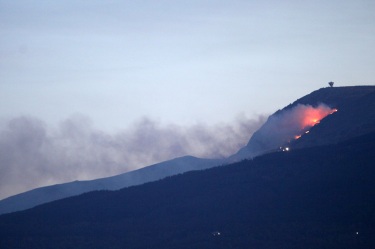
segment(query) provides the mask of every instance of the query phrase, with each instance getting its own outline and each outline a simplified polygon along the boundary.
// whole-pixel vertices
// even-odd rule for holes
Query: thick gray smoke
[[[111,134],[95,129],[88,118],[81,116],[74,116],[60,123],[59,127],[49,127],[42,121],[36,118],[22,116],[2,123],[0,129],[0,199],[37,187],[58,183],[76,180],[93,179],[122,173],[159,162],[186,155],[209,158],[220,158],[229,156],[245,145],[252,133],[260,127],[265,121],[265,116],[260,116],[255,119],[249,119],[243,116],[238,118],[232,125],[222,124],[211,126],[199,124],[188,127],[176,125],[162,125],[155,121],[145,118],[135,123],[132,127],[115,134]]]

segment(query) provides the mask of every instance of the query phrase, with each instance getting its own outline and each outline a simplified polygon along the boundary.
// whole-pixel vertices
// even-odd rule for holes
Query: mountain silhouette
[[[178,174],[193,170],[199,170],[204,169],[222,164],[225,160],[215,159],[203,159],[190,156],[185,156],[156,164],[136,170],[118,175],[94,180],[82,181],[77,181],[43,187],[39,188],[6,198],[0,201],[0,214],[23,210],[48,202],[96,190],[117,190],[126,187],[141,184],[146,182],[155,181],[169,176]]]
[[[130,186],[137,185],[193,170],[199,170],[234,162],[279,150],[280,146],[286,145],[292,149],[310,147],[320,145],[333,144],[368,133],[375,131],[375,86],[355,86],[351,87],[328,87],[317,90],[301,98],[270,116],[266,123],[251,137],[247,145],[234,155],[225,160],[213,159],[204,159],[188,156],[171,160],[153,165],[137,170],[111,177],[88,181],[79,181],[43,187],[12,196],[0,201],[0,214],[23,210],[48,202],[96,190],[115,190]],[[276,117],[281,116],[299,105],[318,106],[323,103],[331,108],[338,108],[337,112],[322,119],[318,125],[313,126],[309,131],[297,140],[285,141],[284,137],[276,138],[274,133],[272,137],[266,130]]]
[[[16,249],[27,248],[135,248],[256,248],[260,249],[291,248],[375,248],[375,198],[375,190],[373,181],[375,174],[374,162],[375,132],[336,144],[299,149],[286,152],[276,152],[224,166],[198,171],[189,172],[153,182],[114,191],[96,191],[73,197],[48,203],[28,210],[0,216],[0,247]]]

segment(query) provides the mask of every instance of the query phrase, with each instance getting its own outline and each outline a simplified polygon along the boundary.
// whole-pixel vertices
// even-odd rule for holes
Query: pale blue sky
[[[80,113],[91,118],[95,126],[106,131],[117,131],[144,116],[159,120],[164,123],[187,125],[202,122],[209,124],[231,121],[240,113],[250,116],[273,112],[302,96],[327,85],[327,81],[335,81],[337,86],[364,84],[374,84],[375,52],[375,2],[371,0],[265,1],[238,0],[224,1],[203,0],[175,1],[168,0],[120,1],[10,1],[0,0],[0,118],[6,118],[27,115],[35,116],[49,123],[56,123],[75,113]]]

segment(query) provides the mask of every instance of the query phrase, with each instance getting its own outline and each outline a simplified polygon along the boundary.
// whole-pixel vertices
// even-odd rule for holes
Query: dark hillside
[[[0,214],[24,210],[45,203],[77,195],[96,190],[116,190],[127,187],[141,184],[162,179],[168,176],[177,174],[193,170],[200,170],[223,164],[225,161],[218,159],[206,159],[189,156],[184,156],[152,165],[114,176],[84,181],[77,181],[54,185],[38,188],[13,196],[7,198],[0,201]]]
[[[334,87],[322,88],[311,93],[301,98],[270,116],[265,124],[253,134],[247,145],[240,150],[234,155],[229,158],[233,161],[245,158],[249,158],[274,151],[290,142],[292,147],[297,148],[302,148],[336,143],[342,141],[371,132],[375,132],[375,86],[354,86],[352,87]],[[286,113],[299,105],[305,105],[318,107],[321,103],[332,108],[338,109],[338,111],[322,119],[319,124],[312,127],[308,134],[300,133],[294,135],[303,135],[300,139],[294,141],[294,136],[287,138],[284,137],[278,138],[286,131],[280,128],[283,127],[283,123],[279,123],[280,129],[269,129],[278,119]]]
[[[79,196],[53,202],[28,210],[0,216],[0,248],[182,248],[247,248],[268,249],[303,248],[375,248],[375,190],[373,180],[375,176],[375,132],[340,144],[283,152],[274,153],[230,165],[202,171],[190,172],[155,182],[111,192],[107,191],[93,192]]]
[[[311,129],[309,134],[304,135],[299,139],[293,142],[292,144],[294,148],[299,148],[308,147],[326,144],[335,143],[368,133],[375,131],[375,91],[363,95],[359,98],[354,99],[349,102],[343,102],[336,106],[339,111],[323,119],[319,125],[315,126]],[[352,92],[357,88],[352,88]]]
[[[283,109],[290,108],[298,104],[311,105],[316,106],[321,103],[324,103],[332,107],[337,108],[341,107],[344,104],[350,103],[367,95],[371,93],[375,92],[375,86],[349,86],[345,87],[330,87],[322,88],[311,93],[297,100]]]

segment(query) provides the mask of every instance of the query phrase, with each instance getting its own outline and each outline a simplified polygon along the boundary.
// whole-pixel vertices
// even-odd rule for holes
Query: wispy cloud
[[[209,158],[221,158],[229,156],[246,144],[252,133],[264,123],[266,116],[258,116],[254,120],[241,115],[231,124],[204,125],[200,124],[185,126],[170,124],[164,125],[157,121],[147,118],[136,121],[132,126],[117,133],[113,134],[96,129],[89,118],[79,115],[75,115],[61,122],[58,127],[51,127],[38,118],[25,116],[17,117],[2,123],[0,128],[0,198],[2,198],[40,186],[75,180],[91,179],[118,174],[176,157],[187,155]]]

